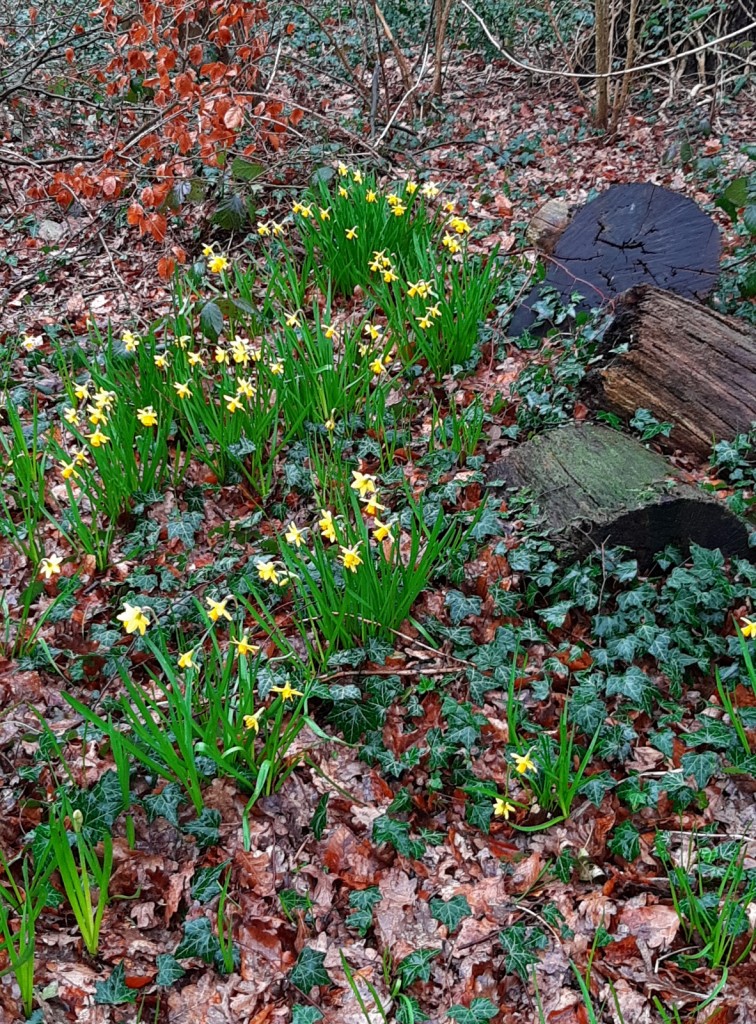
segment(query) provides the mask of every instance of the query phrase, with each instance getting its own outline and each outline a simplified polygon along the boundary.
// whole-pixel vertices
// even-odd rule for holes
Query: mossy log
[[[720,550],[727,556],[753,557],[745,524],[714,497],[685,481],[677,469],[630,437],[609,428],[592,424],[572,424],[540,435],[518,446],[492,467],[488,482],[499,481],[512,488],[530,488],[541,510],[545,527],[559,548],[568,556],[581,557],[602,546],[625,546],[634,552],[642,569],[652,566],[654,555],[672,543],[686,553],[691,543]]]
[[[668,445],[708,458],[715,440],[729,440],[756,421],[756,330],[745,323],[669,292],[649,287],[634,288],[620,298],[612,324],[606,332],[603,346],[607,351],[626,345],[627,352],[611,357],[587,376],[583,398],[592,407],[613,412],[627,419],[639,408],[648,409],[658,420],[673,423]]]

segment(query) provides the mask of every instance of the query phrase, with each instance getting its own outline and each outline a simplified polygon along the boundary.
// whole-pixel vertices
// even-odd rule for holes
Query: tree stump
[[[509,336],[516,337],[534,326],[537,316],[533,308],[542,296],[543,286],[555,288],[566,305],[574,291],[585,297],[576,306],[579,311],[599,307],[631,287],[643,284],[654,285],[687,297],[705,298],[717,282],[721,244],[717,226],[689,198],[648,183],[613,186],[578,211],[556,242],[545,279],[530,292],[516,312],[508,329]],[[550,326],[542,323],[536,330],[543,332]]]
[[[756,418],[756,331],[750,325],[673,294],[653,288],[643,287],[632,290],[620,298],[613,321],[607,331],[602,345],[607,351],[626,343],[628,352],[611,357],[588,374],[583,389],[584,400],[593,407],[630,418],[637,408],[646,408],[659,420],[674,424],[669,439],[658,438],[661,443],[709,458],[713,442],[747,431]]]
[[[756,552],[748,547],[748,531],[744,523],[715,498],[684,481],[680,472],[632,438],[604,426],[589,424],[572,424],[540,435],[516,448],[491,468],[488,482],[499,481],[512,488],[530,487],[542,511],[545,528],[563,553],[580,558],[603,545],[627,547],[633,551],[642,570],[650,568],[656,554],[671,543],[686,553],[691,543],[721,550],[724,555],[755,558]]]

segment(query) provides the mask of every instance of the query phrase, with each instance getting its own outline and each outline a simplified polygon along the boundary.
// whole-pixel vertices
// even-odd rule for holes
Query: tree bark
[[[626,344],[627,352],[610,357],[587,376],[583,395],[589,405],[630,418],[638,407],[647,409],[659,420],[674,424],[669,439],[659,438],[660,444],[709,458],[713,442],[747,431],[756,419],[756,330],[745,323],[673,293],[646,286],[631,289],[617,300],[616,315],[603,340],[607,350]]]
[[[632,549],[642,570],[650,568],[657,553],[671,543],[685,552],[692,543],[721,550],[726,556],[756,558],[756,551],[748,547],[748,531],[744,523],[717,499],[685,481],[682,472],[629,436],[596,424],[572,424],[540,435],[516,448],[492,467],[488,482],[497,481],[514,488],[530,487],[543,515],[544,525],[562,553],[579,558],[602,546],[623,546]]]

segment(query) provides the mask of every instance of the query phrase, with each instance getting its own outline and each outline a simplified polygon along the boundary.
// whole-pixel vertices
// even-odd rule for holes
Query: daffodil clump
[[[260,558],[256,564],[256,579],[252,581],[261,608],[270,607],[284,588],[289,588],[297,610],[297,620],[305,626],[308,640],[322,653],[331,647],[350,646],[371,636],[392,637],[435,572],[461,546],[466,530],[455,517],[439,513],[434,523],[426,524],[422,511],[409,494],[402,492],[405,508],[401,517],[391,511],[389,495],[382,492],[375,474],[352,469],[349,484],[329,488],[330,501],[320,500],[312,515],[287,522],[279,534],[279,556]]]
[[[208,597],[196,606],[207,627],[191,640],[181,634],[175,653],[168,648],[165,632],[151,608],[134,599],[125,601],[117,618],[126,636],[132,638],[153,655],[155,668],[148,669],[154,686],[151,694],[124,675],[127,692],[121,703],[125,716],[144,743],[142,760],[154,767],[153,752],[164,767],[165,777],[183,784],[194,804],[201,808],[201,774],[195,757],[209,757],[221,774],[234,778],[254,799],[262,793],[270,793],[290,772],[297,761],[288,757],[289,748],[307,720],[307,687],[291,680],[290,671],[282,671],[266,655],[267,638],[255,639],[245,624],[246,608],[232,595]],[[95,712],[86,711],[86,717],[102,724]],[[291,669],[301,675],[300,666],[292,662]],[[131,752],[140,760],[139,747]]]
[[[441,187],[430,181],[423,182],[407,179],[382,188],[376,175],[339,163],[330,183],[322,180],[292,204],[291,219],[324,291],[326,286],[325,274],[335,293],[350,296],[357,285],[366,286],[368,282],[367,262],[375,249],[393,253],[396,260],[405,270],[414,265],[417,249],[427,248],[437,230],[440,217],[434,202]]]

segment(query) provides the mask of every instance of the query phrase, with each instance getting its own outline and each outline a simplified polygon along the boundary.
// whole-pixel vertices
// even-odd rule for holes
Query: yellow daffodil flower
[[[156,412],[152,405],[149,405],[137,411],[137,418],[142,425],[146,427],[156,426],[158,421]]]
[[[38,567],[39,575],[44,576],[45,580],[50,580],[55,575],[60,574],[62,561],[61,558],[55,555],[42,558]]]
[[[259,733],[259,719],[265,710],[264,707],[259,709],[253,714],[244,715],[242,720],[245,729],[254,731],[256,734]]]
[[[411,298],[417,297],[424,298],[429,294],[430,288],[428,283],[421,279],[416,282],[407,282],[408,286],[407,295]]]
[[[407,208],[405,205],[400,202],[393,206],[392,213],[397,217],[403,216],[407,212]]]
[[[494,800],[493,814],[498,817],[502,817],[506,820],[508,820],[510,815],[515,812],[515,807],[507,800],[501,797]]]
[[[385,283],[392,283],[398,279],[397,275],[392,267],[390,267],[383,270],[382,275]]]
[[[749,638],[756,637],[756,622],[751,621],[748,617],[741,620],[740,628],[742,633],[745,638]]]
[[[369,269],[373,272],[378,272],[382,270],[384,264],[385,254],[385,250],[381,251],[374,251],[372,259],[369,264]]]
[[[280,694],[282,701],[286,702],[295,698],[304,696],[303,692],[293,688],[287,680],[283,687],[275,686],[271,686],[271,691]]]
[[[348,175],[349,171],[348,167],[343,162],[339,162],[337,168],[339,176],[344,177]]]
[[[378,198],[376,191],[368,189],[365,194],[365,201],[370,204],[376,203]]]
[[[331,414],[328,419],[324,423],[324,428],[329,432],[335,431],[336,427],[336,421],[334,417],[335,410],[332,410]]]
[[[190,650],[179,654],[178,661],[178,668],[183,669],[193,668],[196,669],[200,667],[194,660],[194,650]]]
[[[269,368],[272,375],[277,376],[283,375],[284,371],[284,363],[280,361],[275,361],[270,364]]]
[[[373,531],[373,537],[377,542],[381,542],[387,539],[392,539],[391,527],[376,518],[375,523],[375,527]]]
[[[322,222],[330,219],[330,208],[319,208],[319,216]]]
[[[361,542],[351,546],[340,546],[341,554],[340,559],[345,569],[355,573],[359,565],[363,564],[363,560],[359,554],[358,549]]]
[[[227,350],[221,346],[216,346],[214,353],[214,361],[221,366],[229,363],[229,354]]]
[[[408,195],[413,195],[417,191],[418,187],[417,182],[410,180],[405,183],[405,190]]]
[[[93,447],[97,448],[109,442],[110,438],[103,433],[98,428],[92,433],[86,436]]]
[[[432,325],[432,320],[425,314],[415,318],[418,323],[419,327],[424,330],[430,328]]]
[[[88,464],[88,452],[83,448],[77,450],[74,454],[74,461],[76,465],[80,466]]]
[[[219,255],[215,255],[210,258],[208,262],[208,268],[211,273],[216,274],[220,274],[226,271],[230,265],[229,261],[225,256]]]
[[[116,396],[115,392],[100,389],[93,395],[93,403],[97,408],[109,411],[115,401]]]
[[[338,191],[339,196],[342,198],[348,198],[349,193],[347,189],[342,185],[340,185]]]
[[[28,352],[34,351],[36,349],[40,348],[43,344],[43,340],[41,336],[31,336],[27,334],[23,334],[21,346]]]
[[[242,364],[245,366],[248,364],[250,358],[247,344],[243,340],[236,338],[231,344],[231,353],[233,360],[237,365]]]
[[[257,561],[256,566],[258,575],[261,580],[275,584],[277,584],[279,580],[279,575],[272,561]]]
[[[443,208],[445,212],[454,214],[455,210],[455,203],[450,200],[443,204]]]
[[[285,540],[290,544],[298,548],[302,545],[304,535],[303,531],[299,529],[293,521],[291,521],[285,534]]]
[[[332,512],[329,510],[321,509],[321,518],[318,523],[322,536],[332,543],[336,543],[337,537],[335,531],[335,526]]]
[[[90,404],[87,409],[89,414],[88,418],[91,423],[96,426],[99,425],[105,425],[107,422],[107,417],[103,409],[98,408]]]
[[[187,399],[192,397],[192,393],[188,383],[174,382],[173,386],[177,393],[177,394],[180,399]]]
[[[466,234],[470,232],[471,228],[467,220],[455,216],[450,219],[449,226],[458,234]]]
[[[361,171],[358,169],[352,173],[352,178],[355,183],[360,184],[363,182],[363,176]]]
[[[436,184],[431,181],[426,181],[421,187],[421,194],[426,198],[434,198],[438,195],[440,190]]]
[[[353,470],[352,473],[353,480],[351,484],[351,488],[359,492],[360,499],[369,493],[375,493],[377,489],[376,484],[376,480],[374,476],[369,474],[364,474],[359,471]]]
[[[370,336],[371,340],[375,341],[379,339],[381,335],[381,328],[371,323],[367,323],[363,329],[363,333]]]
[[[385,506],[378,501],[377,494],[373,493],[362,499],[363,505],[364,503],[365,513],[369,516],[376,516],[381,511],[385,511]]]
[[[78,477],[79,475],[76,469],[75,464],[73,461],[69,463],[64,462],[60,464],[60,472],[63,479],[66,480],[72,477]]]
[[[218,602],[206,597],[206,603],[208,606],[208,618],[213,622],[217,622],[221,617],[231,621],[232,617],[225,606],[231,598],[227,597]]]
[[[190,352],[187,357],[188,359],[189,365],[193,367],[198,366],[202,367],[204,365],[204,361],[201,353],[197,352]]]
[[[140,339],[129,330],[123,332],[121,339],[123,346],[127,352],[132,353],[136,351],[140,343]]]
[[[518,774],[524,775],[529,771],[536,771],[536,766],[530,756],[530,750],[523,755],[512,754],[512,758],[515,764],[515,769]]]
[[[79,401],[86,401],[89,397],[89,382],[84,382],[86,383],[76,385],[74,389],[74,394]]]
[[[277,237],[278,237],[284,234],[286,229],[284,224],[278,222],[272,221],[272,234]]]
[[[251,644],[246,633],[239,639],[232,639],[232,644],[236,645],[238,655],[242,656],[253,655],[257,654],[260,649],[259,645]]]
[[[207,244],[203,246],[202,255],[207,258],[211,258],[215,255],[214,248],[212,244]]]
[[[223,396],[226,403],[226,407],[229,412],[233,414],[243,408],[243,405],[238,396],[239,395],[225,395]]]
[[[169,364],[167,356],[164,354],[155,354],[154,357],[154,362],[155,366],[159,369],[166,370]]]
[[[295,328],[299,326],[301,312],[298,310],[292,313],[287,315],[285,320],[286,326],[291,328]]]
[[[241,376],[237,381],[237,394],[245,397],[249,399],[253,398],[255,395],[255,388],[250,379]]]
[[[345,230],[346,239],[350,241],[355,239],[357,236],[358,228],[356,225],[351,228]]]
[[[325,328],[324,333],[324,337],[329,340],[333,340],[337,336],[335,327],[330,325]]]
[[[389,206],[392,208],[401,203],[401,201],[398,195],[394,193],[390,193],[386,196],[386,200]]]
[[[269,236],[271,233],[271,229],[269,223],[263,222],[258,221],[257,226],[257,231],[258,235],[263,236]]]
[[[380,376],[384,371],[384,366],[381,358],[375,358],[369,365],[372,372],[375,376]]]
[[[429,306],[426,310],[426,315],[435,318],[440,318],[442,315],[438,303]]]
[[[460,246],[457,240],[447,232],[444,235],[442,241],[443,246],[448,249],[451,254],[455,254],[460,251]]]
[[[175,344],[177,344],[182,350],[186,350],[189,343],[193,341],[193,337],[190,335],[181,335],[175,339]]]
[[[138,632],[143,636],[149,624],[149,619],[144,608],[125,602],[123,612],[116,617],[122,623],[127,634]]]

